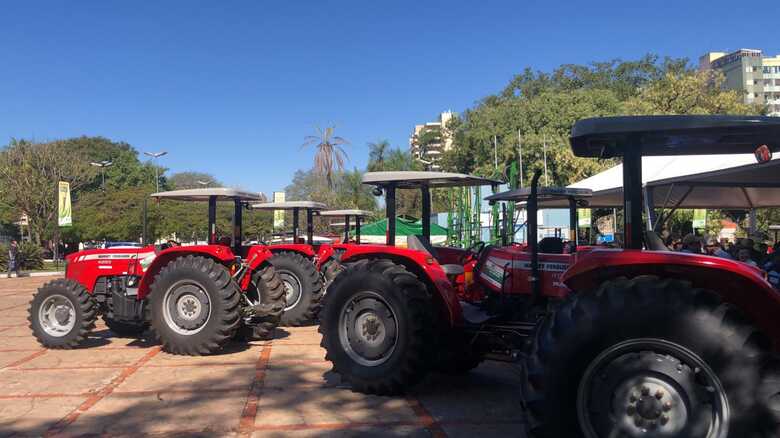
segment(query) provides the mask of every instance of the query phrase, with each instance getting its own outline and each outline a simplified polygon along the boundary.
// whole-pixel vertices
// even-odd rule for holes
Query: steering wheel
[[[464,264],[468,261],[469,257],[473,257],[473,258],[478,260],[481,254],[485,247],[485,242],[479,241],[475,242],[467,248],[465,253],[461,256],[460,263]]]

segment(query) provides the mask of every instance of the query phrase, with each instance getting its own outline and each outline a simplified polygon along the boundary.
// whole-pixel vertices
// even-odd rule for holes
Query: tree
[[[324,130],[317,128],[317,135],[305,137],[302,147],[313,146],[316,148],[313,168],[317,174],[325,178],[330,188],[334,187],[333,171],[342,171],[344,167],[344,162],[348,157],[342,146],[350,143],[343,138],[338,136],[334,136],[334,127],[329,127]]]
[[[743,93],[735,90],[724,89],[725,76],[717,70],[702,71],[678,73],[672,72],[667,73],[661,78],[649,84],[641,89],[638,95],[628,99],[625,105],[625,113],[646,115],[657,114],[742,114],[746,115],[765,114],[767,110],[761,105],[743,103]]]
[[[211,187],[221,187],[223,184],[212,175],[204,172],[188,171],[174,173],[166,180],[171,189],[176,190]]]
[[[47,229],[57,230],[58,228],[54,220],[57,215],[57,182],[62,181],[70,182],[71,191],[77,191],[95,180],[97,174],[84,155],[68,148],[66,142],[56,141],[45,143],[34,143],[22,140],[13,140],[0,154],[0,184],[5,202],[15,207],[21,213],[27,214],[35,239],[39,242]]]
[[[391,147],[389,141],[385,139],[376,142],[368,143],[369,151],[369,160],[368,171],[375,171],[382,168],[387,152]]]

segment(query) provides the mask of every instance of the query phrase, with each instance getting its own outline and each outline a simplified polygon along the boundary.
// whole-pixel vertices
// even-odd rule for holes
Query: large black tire
[[[108,329],[119,336],[130,337],[136,337],[142,335],[149,327],[148,322],[128,322],[115,320],[103,314],[102,318]]]
[[[344,382],[349,383],[354,391],[372,394],[388,395],[401,393],[421,380],[429,371],[434,343],[434,333],[432,321],[434,310],[431,296],[424,283],[404,267],[384,259],[362,260],[348,266],[335,280],[326,296],[319,329],[322,336],[321,346],[326,349],[326,357],[333,365],[333,371],[339,374]],[[378,315],[383,318],[380,330],[372,329],[369,324],[376,326],[376,321],[371,319]],[[365,341],[367,334],[380,340],[373,347]],[[365,344],[374,350],[358,352]]]
[[[525,401],[529,416],[526,426],[530,437],[655,436],[654,431],[665,431],[664,437],[702,437],[717,436],[707,430],[717,406],[728,406],[728,437],[774,437],[771,415],[758,395],[762,384],[762,349],[767,343],[764,337],[731,307],[721,302],[718,296],[682,281],[647,276],[608,281],[594,292],[579,294],[564,302],[539,328],[526,364]],[[657,381],[672,382],[667,386],[653,386]]]
[[[321,272],[324,279],[324,286],[326,290],[336,277],[343,269],[342,265],[339,262],[334,256],[323,264]]]
[[[265,265],[253,274],[252,279],[252,286],[257,295],[255,297],[253,292],[247,292],[253,299],[263,304],[265,311],[263,316],[252,318],[251,324],[242,323],[239,329],[237,336],[247,341],[262,340],[270,339],[273,335],[274,330],[280,323],[285,305],[285,291],[281,280],[275,269],[272,265]]]
[[[270,260],[277,273],[285,284],[285,288],[289,287],[293,288],[290,294],[292,302],[288,302],[281,319],[281,326],[299,326],[311,323],[315,320],[319,311],[324,289],[323,280],[313,262],[299,253],[287,251],[281,251],[273,255]]]
[[[151,328],[155,338],[161,342],[164,350],[173,354],[194,355],[203,355],[217,352],[233,337],[239,325],[240,311],[240,291],[225,267],[209,258],[198,256],[188,255],[171,260],[156,276],[152,285],[149,300]],[[179,305],[187,306],[188,309],[195,309],[187,320],[179,311]]]
[[[82,285],[75,281],[67,279],[58,279],[49,282],[40,287],[30,303],[28,321],[33,334],[37,340],[42,346],[53,349],[70,349],[79,345],[94,327],[97,315],[97,306],[89,293]],[[42,312],[44,303],[52,312]],[[72,313],[65,315],[66,309],[72,309]],[[58,320],[56,309],[60,309]],[[58,327],[62,331],[55,331]]]

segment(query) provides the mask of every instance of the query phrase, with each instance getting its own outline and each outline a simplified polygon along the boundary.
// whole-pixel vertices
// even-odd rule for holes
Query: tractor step
[[[492,318],[486,311],[479,307],[461,300],[460,304],[462,309],[462,311],[464,320],[469,324],[479,325],[483,324]]]

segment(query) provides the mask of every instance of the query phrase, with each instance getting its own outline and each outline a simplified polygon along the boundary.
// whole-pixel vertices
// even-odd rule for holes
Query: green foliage
[[[384,139],[373,143],[368,143],[369,153],[369,163],[367,167],[367,171],[375,171],[379,170],[383,167],[386,154],[390,151],[391,146],[388,140]]]
[[[317,128],[317,135],[307,136],[304,139],[303,147],[312,146],[316,149],[313,169],[315,173],[324,178],[330,188],[334,188],[334,173],[344,170],[344,162],[348,159],[347,155],[342,146],[350,143],[343,138],[334,135],[335,127],[329,127],[324,130]]]
[[[60,180],[69,182],[72,190],[76,191],[89,185],[97,175],[94,168],[89,165],[88,158],[78,150],[72,150],[66,141],[56,141],[45,143],[34,143],[22,140],[12,140],[10,144],[0,152],[0,185],[4,203],[15,207],[17,215],[24,213],[28,215],[31,227],[38,240],[47,229],[53,228],[57,213],[57,184]]]
[[[167,185],[173,190],[192,189],[196,188],[215,187],[221,187],[223,184],[212,175],[204,172],[186,171],[184,172],[179,172],[172,175],[167,179]]]
[[[18,247],[17,261],[19,264],[20,270],[39,270],[43,268],[43,250],[39,245],[27,242],[22,242]],[[0,271],[7,272],[9,255],[9,245],[0,245]]]

